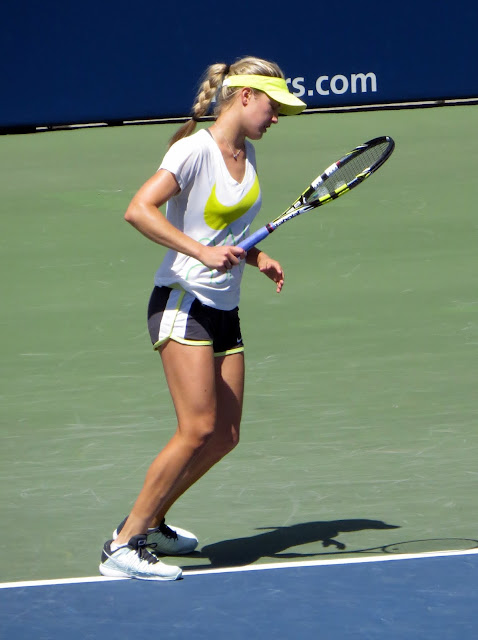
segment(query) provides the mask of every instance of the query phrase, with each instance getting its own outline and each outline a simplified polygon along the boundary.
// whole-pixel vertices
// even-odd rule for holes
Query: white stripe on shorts
[[[178,288],[179,289],[172,289],[170,294],[164,311],[162,315],[157,342],[152,346],[156,349],[170,338],[182,343],[199,345],[202,344],[207,345],[212,344],[212,341],[193,341],[185,339],[190,309],[196,299],[194,295]]]

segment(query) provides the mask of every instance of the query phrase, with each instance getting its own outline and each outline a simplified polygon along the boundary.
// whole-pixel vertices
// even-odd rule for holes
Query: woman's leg
[[[161,512],[171,496],[175,494],[178,483],[192,463],[204,448],[214,432],[216,424],[217,403],[216,398],[216,366],[212,347],[184,345],[171,340],[162,347],[161,354],[166,377],[177,415],[178,427],[172,438],[151,464],[146,475],[143,487],[127,520],[115,542],[119,544],[126,544],[131,537],[139,533],[144,533],[151,524],[155,515]]]
[[[167,499],[158,512],[151,526],[158,526],[168,510],[181,495],[198,480],[213,466],[236,446],[239,440],[240,423],[242,414],[244,383],[244,353],[239,353],[215,358],[216,415],[214,431],[204,446],[197,454],[174,486]]]

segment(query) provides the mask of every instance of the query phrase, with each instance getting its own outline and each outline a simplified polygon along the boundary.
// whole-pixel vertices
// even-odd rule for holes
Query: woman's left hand
[[[260,271],[276,283],[277,287],[276,290],[278,294],[281,291],[284,283],[284,274],[281,265],[275,260],[271,258],[266,254],[262,252],[260,252],[257,257],[257,265]]]

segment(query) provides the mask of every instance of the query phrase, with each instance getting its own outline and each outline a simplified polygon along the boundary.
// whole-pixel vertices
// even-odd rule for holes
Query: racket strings
[[[357,153],[353,154],[351,158],[345,158],[339,165],[338,169],[329,175],[324,177],[323,182],[317,187],[313,196],[315,198],[320,198],[340,190],[354,182],[363,172],[377,167],[384,159],[389,148],[389,142],[385,142],[366,148]]]

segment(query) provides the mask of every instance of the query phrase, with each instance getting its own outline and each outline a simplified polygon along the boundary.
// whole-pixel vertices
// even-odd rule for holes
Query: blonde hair
[[[234,75],[257,75],[284,78],[284,74],[276,63],[249,56],[238,60],[230,66],[224,63],[217,63],[209,66],[204,75],[194,102],[190,119],[179,128],[169,141],[169,146],[181,139],[190,135],[194,132],[197,121],[208,113],[211,104],[216,98],[216,105],[214,109],[214,116],[217,117],[226,106],[230,103],[234,96],[240,89],[239,87],[223,87],[222,83],[226,77]]]

